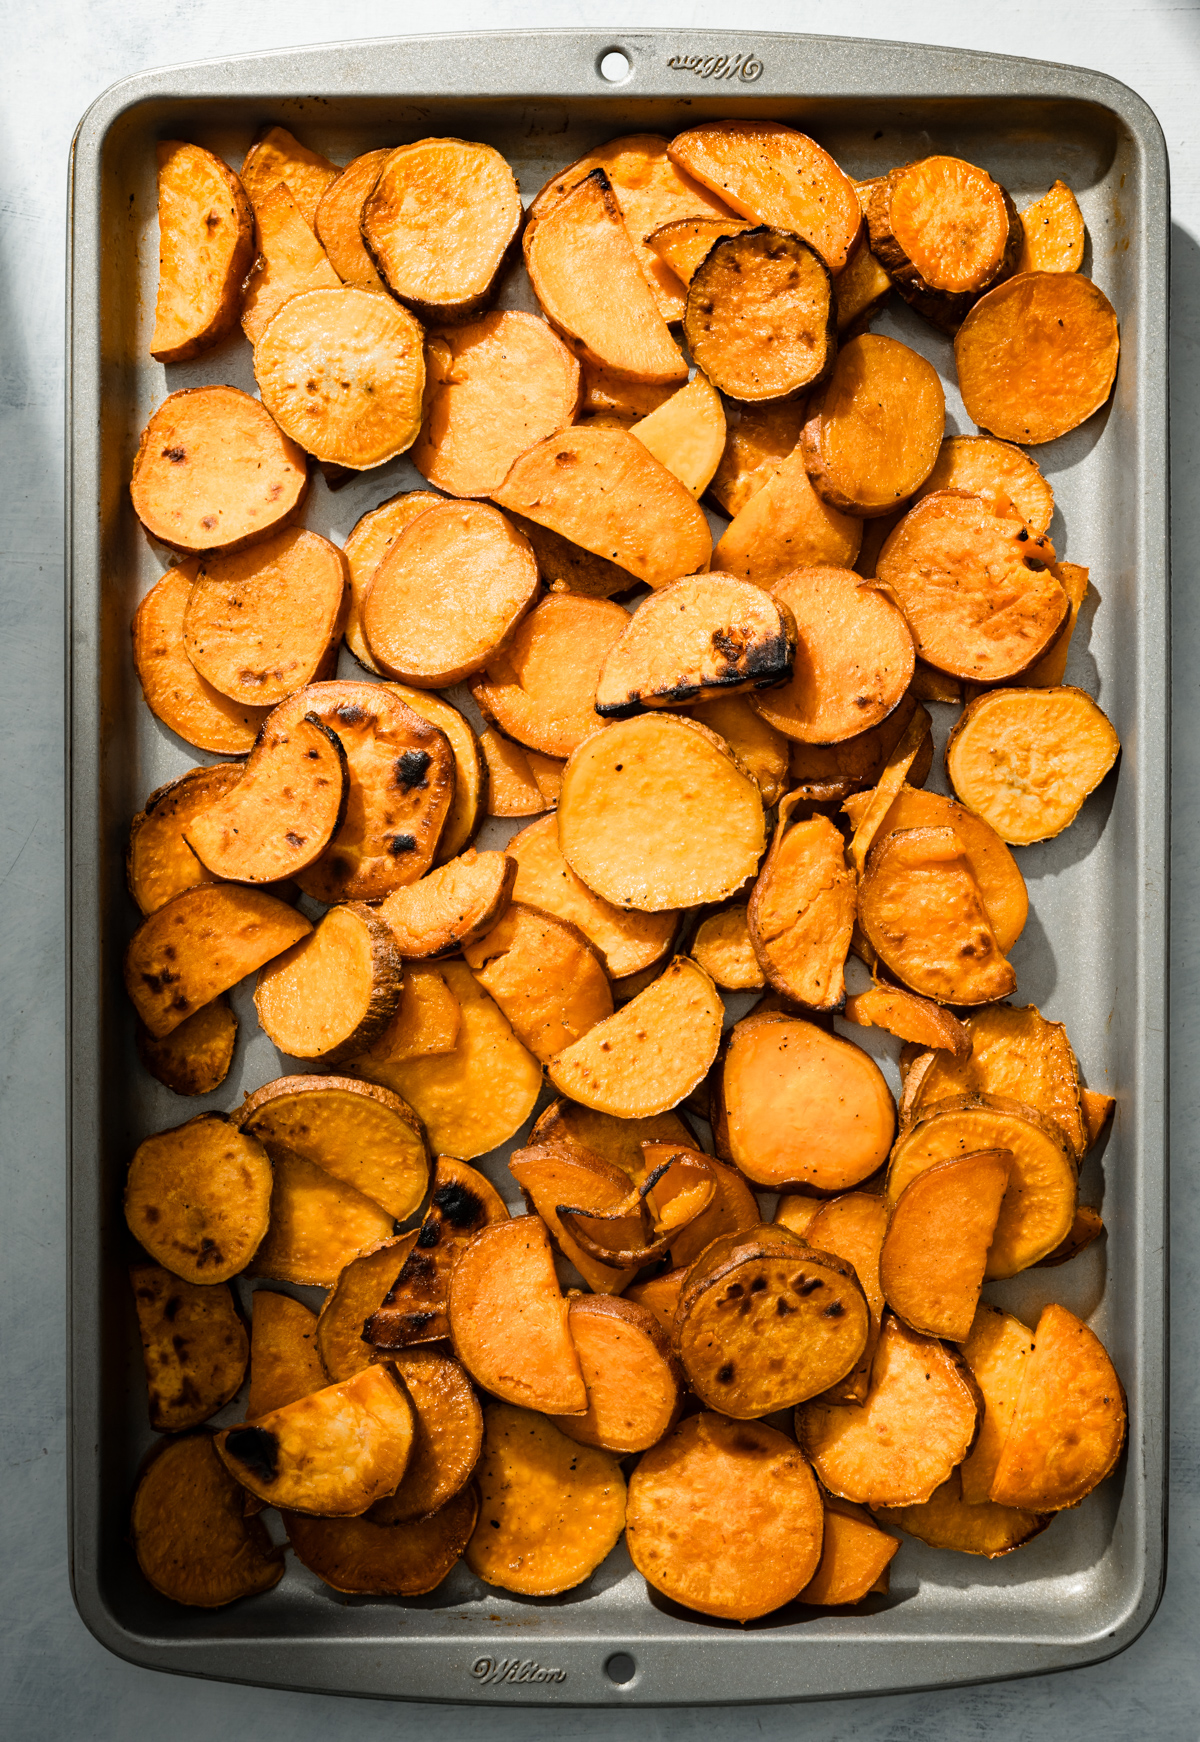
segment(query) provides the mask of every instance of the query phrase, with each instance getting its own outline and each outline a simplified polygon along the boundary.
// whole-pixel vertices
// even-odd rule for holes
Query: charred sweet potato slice
[[[379,1524],[366,1517],[335,1518],[306,1516],[288,1511],[283,1514],[289,1542],[298,1561],[334,1590],[350,1594],[391,1597],[411,1597],[434,1591],[450,1573],[470,1538],[478,1516],[479,1496],[470,1485],[429,1516],[407,1523]]]
[[[531,1213],[541,1217],[557,1247],[597,1295],[619,1294],[636,1273],[637,1265],[622,1269],[615,1259],[610,1263],[579,1245],[560,1218],[559,1206],[576,1207],[576,1214],[588,1210],[598,1217],[627,1209],[631,1183],[618,1166],[578,1144],[568,1147],[556,1141],[539,1141],[535,1131],[533,1144],[514,1153],[508,1164]]]
[[[889,1152],[895,1128],[895,1107],[883,1075],[865,1051],[801,1019],[774,1016],[747,1019],[734,1027],[722,1074],[722,1092],[728,1128],[729,1157],[753,1182],[769,1190],[807,1184],[823,1191],[840,1191],[855,1186],[875,1172]]]
[[[627,1544],[635,1566],[652,1588],[685,1607],[710,1615],[742,1621],[770,1612],[796,1597],[816,1573],[821,1555],[823,1516],[819,1490],[806,1460],[788,1438],[765,1423],[734,1421],[708,1411],[687,1417],[642,1457],[630,1481],[626,1523]]]
[[[1069,600],[1069,614],[1063,630],[1040,660],[1023,675],[1025,686],[1051,688],[1063,684],[1071,642],[1078,621],[1079,613],[1089,591],[1089,571],[1086,567],[1066,562],[1059,562],[1054,565],[1054,571]]]
[[[558,1099],[550,1104],[537,1121],[531,1134],[530,1142],[591,1152],[612,1163],[623,1171],[636,1183],[640,1183],[645,1173],[642,1144],[647,1141],[661,1141],[679,1150],[694,1147],[693,1134],[677,1113],[669,1112],[642,1119],[626,1120],[602,1113],[565,1099]]]
[[[1008,844],[1023,845],[1055,837],[1072,823],[1089,795],[1107,775],[1120,753],[1120,740],[1106,715],[1086,692],[1070,685],[1045,689],[1003,689],[977,697],[957,720],[946,747],[946,769],[956,794],[969,811],[985,820]]]
[[[720,989],[737,991],[759,989],[765,985],[765,978],[749,936],[746,905],[738,904],[711,914],[700,923],[691,946],[692,957]]]
[[[880,1028],[905,1041],[924,1047],[946,1050],[957,1059],[969,1056],[971,1045],[970,1031],[952,1013],[929,1000],[888,984],[878,984],[869,991],[847,997],[842,1014],[845,1020],[863,1026]]]
[[[984,436],[948,436],[943,441],[934,467],[916,493],[917,499],[942,491],[958,491],[999,501],[1008,500],[1036,539],[1047,533],[1054,511],[1054,490],[1033,459],[1012,444]]]
[[[446,1505],[467,1486],[478,1460],[483,1443],[483,1416],[477,1396],[462,1366],[455,1360],[433,1349],[418,1349],[392,1357],[392,1364],[403,1379],[416,1413],[416,1433],[405,1474],[395,1493],[374,1503],[367,1516],[372,1523],[391,1526],[408,1524],[430,1516]]]
[[[820,499],[808,478],[802,450],[797,446],[740,510],[712,551],[712,567],[745,578],[768,591],[783,577],[803,568],[851,565],[856,560],[862,539],[863,521],[841,514]]]
[[[521,222],[522,208],[517,184],[505,159],[489,145],[450,138],[429,138],[392,150],[362,210],[362,233],[369,252],[392,293],[427,321],[469,319],[485,307]]]
[[[847,1192],[824,1203],[792,1197],[781,1198],[775,1220],[796,1233],[807,1245],[821,1252],[828,1252],[851,1265],[868,1304],[869,1320],[866,1342],[857,1364],[828,1394],[828,1402],[862,1402],[866,1395],[885,1302],[880,1279],[880,1252],[888,1224],[888,1207],[881,1197],[865,1192]]]
[[[254,998],[260,1025],[282,1055],[333,1064],[353,1057],[380,1038],[398,1009],[402,990],[403,962],[392,932],[376,910],[360,903],[349,903],[329,909],[311,934],[259,972]]]
[[[328,1380],[338,1382],[351,1378],[371,1364],[372,1350],[364,1335],[364,1327],[394,1286],[416,1240],[416,1230],[383,1241],[375,1250],[357,1256],[344,1268],[321,1309],[317,1327],[317,1349]]]
[[[716,469],[724,449],[726,430],[725,414],[719,393],[700,370],[692,380],[646,417],[633,425],[630,431],[696,498],[702,494]]]
[[[1015,1007],[1000,1005],[975,1012],[966,1019],[966,1047],[952,1057],[938,1055],[923,1076],[911,1101],[913,1111],[930,1110],[935,1103],[978,1094],[1000,1095],[1029,1106],[1057,1126],[1073,1157],[1080,1162],[1088,1146],[1081,1101],[1078,1065],[1064,1025],[1046,1021],[1035,1006]]]
[[[370,1198],[301,1155],[276,1143],[273,1148],[269,1228],[257,1251],[252,1274],[286,1282],[332,1289],[346,1265],[357,1255],[372,1250],[396,1231],[396,1219]]]
[[[716,217],[691,217],[672,220],[647,233],[645,239],[646,246],[683,286],[689,285],[696,271],[718,241],[737,235],[755,226],[750,221]],[[678,313],[671,318],[682,319],[685,303],[681,294],[678,298]]]
[[[1053,1302],[1042,1309],[1016,1405],[992,1481],[990,1499],[1000,1505],[1054,1512],[1076,1505],[1112,1472],[1119,1458],[1127,1431],[1124,1388],[1102,1343],[1091,1330],[1066,1308]]]
[[[370,1050],[374,1057],[386,1062],[453,1052],[461,1022],[461,1012],[457,1001],[444,979],[433,969],[411,962],[405,970],[401,999],[393,1019]]]
[[[598,953],[574,924],[515,902],[487,934],[468,944],[463,952],[479,983],[495,999],[521,1041],[544,1064],[613,1013],[612,989]]]
[[[708,495],[724,513],[734,519],[775,474],[799,443],[805,418],[806,400],[797,400],[726,405],[726,441],[718,466],[709,484]]]
[[[238,762],[196,767],[152,793],[132,823],[126,862],[129,891],[144,916],[151,914],[188,888],[216,880],[188,847],[183,833],[196,816],[228,795],[245,774],[245,764]]]
[[[443,1155],[437,1162],[430,1200],[416,1243],[404,1256],[402,1264],[360,1328],[364,1341],[383,1351],[401,1350],[417,1344],[444,1339],[449,1335],[448,1312],[449,1278],[464,1248],[481,1228],[507,1219],[508,1210],[486,1177],[464,1163]]]
[[[307,223],[313,226],[321,196],[339,177],[338,167],[327,158],[303,146],[287,129],[277,125],[267,129],[249,150],[241,168],[241,181],[256,211],[266,197],[282,182],[290,187]]]
[[[268,410],[258,401],[235,387],[216,385],[181,390],[170,395],[155,411],[142,434],[130,487],[134,511],[152,537],[185,554],[242,548],[272,536],[299,515],[309,485],[304,451],[280,429]]]
[[[955,361],[966,413],[981,427],[1002,440],[1034,445],[1054,440],[1080,425],[1109,400],[1118,367],[1119,337],[1116,313],[1101,289],[1079,273],[1028,271],[996,287],[975,305],[955,339]]]
[[[714,385],[735,400],[753,402],[793,398],[827,377],[836,352],[836,317],[830,273],[818,252],[797,236],[776,228],[759,227],[717,241],[689,281],[683,331],[697,364]]]
[[[167,363],[187,361],[219,341],[236,324],[242,285],[254,257],[254,212],[239,179],[218,157],[198,146],[170,139],[157,145],[159,246],[159,271],[155,323],[150,349],[156,361]]]
[[[458,709],[435,694],[390,682],[386,687],[417,714],[445,735],[450,744],[455,763],[454,795],[440,834],[434,858],[435,865],[443,865],[462,854],[479,830],[487,811],[488,769],[479,740],[472,726]]]
[[[636,1267],[662,1257],[677,1239],[694,1226],[716,1202],[717,1182],[707,1156],[691,1150],[676,1151],[669,1146],[643,1145],[644,1156],[651,1150],[662,1158],[652,1164],[646,1160],[647,1174],[635,1193],[628,1192],[610,1211],[558,1205],[557,1215],[560,1226],[588,1254],[599,1261]]]
[[[163,1444],[140,1480],[133,1504],[130,1534],[141,1571],[154,1589],[177,1603],[212,1608],[271,1589],[284,1574],[283,1550],[274,1546],[261,1520],[243,1516],[244,1490],[219,1460],[210,1434],[195,1434]]]
[[[747,916],[749,938],[766,982],[793,1002],[821,1010],[839,1010],[845,999],[844,968],[856,916],[855,880],[846,863],[844,836],[828,818],[820,815],[791,824],[792,795],[782,801],[774,841],[750,897]]]
[[[266,1151],[254,1136],[239,1132],[222,1114],[202,1114],[178,1127],[152,1135],[137,1148],[128,1171],[124,1197],[125,1218],[132,1233],[158,1263],[189,1284],[218,1284],[241,1271],[254,1255],[267,1230],[273,1175]]]
[[[487,770],[489,816],[526,817],[540,814],[556,806],[561,785],[561,774],[564,763],[518,745],[490,727],[485,727],[479,739]]]
[[[250,1384],[246,1407],[247,1419],[253,1420],[327,1385],[328,1381],[316,1348],[317,1315],[294,1297],[259,1288],[253,1295],[250,1347]]]
[[[366,670],[382,675],[366,644],[361,625],[362,607],[379,563],[403,530],[428,509],[439,505],[445,499],[434,491],[409,491],[392,497],[360,518],[345,541],[344,551],[349,573],[350,601],[344,632],[346,644],[353,656]]]
[[[174,1093],[189,1096],[209,1094],[224,1082],[232,1062],[238,1027],[237,1020],[225,996],[221,995],[200,1008],[164,1038],[157,1039],[139,1022],[136,1038],[139,1058],[147,1070]]]
[[[897,1508],[877,1508],[876,1516],[933,1547],[995,1559],[1021,1547],[1043,1531],[1051,1522],[1054,1515],[987,1503],[969,1503],[964,1500],[959,1470],[953,1472],[925,1503]]]
[[[881,1286],[889,1307],[913,1329],[961,1343],[967,1339],[975,1314],[989,1252],[1009,1182],[1011,1160],[1004,1150],[984,1150],[937,1164],[914,1176],[894,1203],[880,1255]]]
[[[485,718],[493,720],[503,732],[527,748],[563,760],[587,737],[599,729],[597,687],[607,659],[630,626],[630,615],[614,602],[562,593],[548,595],[521,621],[511,639],[492,654],[483,672],[471,682],[472,693]]]
[[[516,861],[501,852],[478,853],[470,847],[464,854],[429,873],[417,883],[392,893],[380,906],[379,913],[392,932],[401,955],[407,959],[418,959],[455,951],[483,936],[499,922],[508,907],[516,874]]]
[[[863,334],[841,347],[818,411],[805,426],[803,437],[804,460],[816,492],[834,508],[848,514],[872,517],[891,513],[921,486],[937,462],[945,425],[944,393],[936,371],[927,360],[900,342],[877,334]]]
[[[982,168],[952,156],[934,155],[895,169],[874,188],[867,208],[872,248],[892,275],[902,295],[932,292],[959,298],[974,296],[1014,268],[1022,238],[1022,227],[1009,195]]]
[[[257,344],[273,317],[288,299],[309,290],[337,288],[341,282],[310,222],[302,215],[287,184],[282,182],[261,198],[257,210],[257,258],[248,279],[242,303],[242,328],[252,345]]]
[[[288,730],[276,730],[265,723],[238,784],[195,812],[182,829],[183,839],[204,868],[218,879],[259,884],[278,882],[316,860],[333,838],[344,816],[349,784],[345,755],[335,735],[318,720],[303,719]]]
[[[587,1407],[586,1391],[567,1321],[568,1306],[560,1291],[546,1226],[538,1216],[524,1216],[492,1224],[479,1231],[460,1256],[449,1278],[449,1327],[456,1355],[478,1384],[505,1401],[552,1414],[584,1415]]]
[[[133,618],[132,630],[134,662],[146,704],[161,722],[193,746],[223,755],[242,756],[251,750],[268,708],[233,702],[208,683],[194,667],[184,647],[183,632],[185,608],[200,564],[195,560],[167,572],[141,602]]]
[[[361,225],[363,207],[389,154],[385,148],[366,153],[354,159],[322,192],[314,214],[314,227],[331,265],[341,281],[368,290],[382,291],[386,289],[362,240]]]
[[[978,1440],[960,1469],[962,1501],[971,1506],[987,1504],[998,1460],[1009,1431],[1033,1343],[1034,1333],[1012,1314],[992,1305],[980,1304],[961,1350],[980,1390],[984,1405]]]
[[[556,1425],[571,1439],[585,1446],[597,1446],[621,1456],[645,1450],[659,1441],[676,1420],[683,1397],[683,1375],[671,1353],[669,1340],[651,1310],[621,1298],[580,1296],[572,1301],[567,1319],[579,1359],[588,1395],[587,1415],[557,1418]]]
[[[425,383],[423,332],[416,318],[385,294],[347,285],[302,290],[280,307],[255,342],[254,368],[262,399],[284,432],[320,461],[362,472],[408,451],[420,431]]]
[[[868,1513],[843,1501],[825,1500],[824,1505],[824,1528],[821,1558],[815,1575],[799,1594],[799,1602],[819,1607],[838,1607],[857,1603],[873,1592],[887,1593],[890,1564],[900,1546],[900,1540],[879,1528]]]
[[[1064,182],[1056,180],[1044,196],[1027,207],[1022,214],[1023,244],[1016,268],[1017,273],[1036,271],[1078,273],[1082,267],[1086,237],[1084,221],[1074,194]]]
[[[1038,1263],[1037,1268],[1055,1268],[1068,1262],[1092,1244],[1104,1234],[1105,1229],[1102,1217],[1096,1209],[1078,1204],[1070,1231],[1057,1248]]]
[[[249,1340],[227,1284],[194,1286],[155,1264],[142,1263],[130,1267],[147,1383],[150,1425],[157,1432],[180,1432],[198,1425],[226,1403],[241,1389],[249,1353]]]

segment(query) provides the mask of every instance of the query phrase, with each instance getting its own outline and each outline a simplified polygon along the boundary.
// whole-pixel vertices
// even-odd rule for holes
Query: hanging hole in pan
[[[634,1659],[629,1653],[619,1652],[610,1656],[605,1663],[605,1672],[610,1681],[618,1685],[628,1684],[633,1678],[636,1672],[636,1664]]]
[[[601,76],[608,82],[616,84],[624,82],[630,75],[632,70],[631,60],[626,52],[618,48],[611,48],[602,54],[597,64]]]

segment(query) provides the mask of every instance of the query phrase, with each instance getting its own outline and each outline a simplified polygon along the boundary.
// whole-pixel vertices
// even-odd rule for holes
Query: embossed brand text
[[[723,80],[739,79],[744,82],[755,82],[763,73],[763,64],[752,54],[739,54],[732,56],[673,55],[668,62],[669,68],[689,72],[699,77]]]
[[[488,1657],[480,1657],[472,1664],[472,1673],[482,1685],[506,1684],[559,1683],[566,1681],[566,1670],[542,1666],[533,1660],[503,1659],[499,1660]]]

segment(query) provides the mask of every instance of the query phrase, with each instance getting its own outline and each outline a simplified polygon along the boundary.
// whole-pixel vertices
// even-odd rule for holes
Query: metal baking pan
[[[86,1625],[116,1654],[158,1669],[288,1687],[423,1700],[612,1706],[776,1701],[966,1683],[1094,1663],[1130,1645],[1153,1616],[1164,1577],[1168,673],[1167,412],[1168,169],[1162,134],[1147,105],[1120,83],[1092,72],[985,54],[813,36],[727,34],[683,29],[641,32],[545,31],[370,41],[202,63],[137,76],[112,87],[84,116],[74,142],[71,183],[67,437],[69,526],[71,943],[70,1334],[71,1559],[75,1598]],[[126,1538],[129,1501],[148,1433],[120,1200],[127,1160],[140,1137],[193,1113],[138,1068],[119,962],[136,919],[122,880],[126,828],[149,791],[200,758],[149,716],[130,661],[130,614],[163,567],[133,518],[126,488],[140,428],[168,390],[214,380],[253,388],[248,348],[239,336],[193,363],[164,369],[148,357],[156,275],[154,141],[171,136],[200,141],[236,164],[260,126],[276,120],[340,162],[368,149],[437,133],[485,139],[509,156],[527,199],[550,174],[604,138],[642,128],[666,133],[714,116],[778,117],[814,135],[860,178],[934,150],[983,162],[1023,203],[1061,175],[1078,192],[1090,232],[1090,269],[1119,312],[1124,350],[1114,400],[1103,414],[1036,455],[1055,485],[1058,553],[1089,565],[1099,595],[1072,647],[1070,677],[1098,696],[1124,741],[1121,767],[1062,838],[1021,853],[1033,910],[1015,955],[1021,996],[1067,1024],[1090,1084],[1118,1092],[1115,1129],[1085,1165],[1085,1195],[1102,1199],[1109,1239],[1063,1270],[1032,1272],[988,1291],[1027,1317],[1055,1297],[1088,1317],[1110,1348],[1130,1393],[1130,1447],[1116,1477],[1017,1556],[992,1564],[904,1543],[888,1596],[847,1615],[791,1608],[744,1627],[710,1621],[650,1595],[620,1547],[589,1583],[554,1600],[531,1602],[480,1586],[462,1565],[433,1596],[406,1602],[339,1598],[296,1565],[269,1595],[208,1613],[163,1601],[142,1581]],[[340,540],[365,508],[419,479],[400,461],[334,495],[315,483],[306,523]],[[946,380],[949,429],[967,432],[947,341],[899,305],[878,324],[930,356]],[[207,1104],[228,1108],[282,1067],[250,1019],[230,1079]],[[609,83],[599,63],[614,48],[626,56],[626,77]],[[633,1676],[618,1682],[605,1666],[619,1653],[633,1660]],[[499,1155],[484,1164],[512,1192]]]

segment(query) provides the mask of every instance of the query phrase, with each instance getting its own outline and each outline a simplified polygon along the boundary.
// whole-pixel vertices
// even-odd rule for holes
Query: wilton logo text
[[[674,70],[688,71],[700,78],[724,80],[739,79],[744,82],[755,82],[763,73],[763,65],[753,54],[745,55],[740,53],[734,56],[675,55],[668,60],[668,67]]]
[[[472,1664],[472,1673],[482,1685],[546,1683],[560,1683],[566,1681],[566,1671],[558,1668],[544,1667],[532,1660],[505,1659],[499,1660],[488,1657],[480,1657]]]

